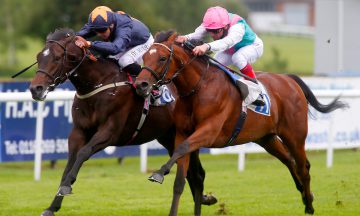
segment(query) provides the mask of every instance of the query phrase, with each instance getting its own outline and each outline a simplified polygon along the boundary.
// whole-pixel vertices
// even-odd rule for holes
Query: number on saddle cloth
[[[151,93],[151,97],[150,99],[151,105],[156,106],[163,106],[172,102],[176,100],[175,99],[172,94],[170,90],[166,85],[161,85],[163,86],[160,86],[159,90],[154,91]]]

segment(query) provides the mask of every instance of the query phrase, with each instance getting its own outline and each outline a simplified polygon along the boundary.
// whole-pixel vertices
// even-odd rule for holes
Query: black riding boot
[[[128,73],[133,76],[138,76],[138,74],[139,74],[141,70],[141,66],[137,63],[134,63],[130,64],[123,68],[123,71]]]
[[[257,99],[253,102],[252,103],[253,105],[258,106],[264,106],[266,104],[263,96],[262,93],[260,93]],[[259,81],[258,83],[257,79],[255,79],[255,83],[259,85]]]
[[[252,103],[253,105],[258,106],[264,106],[265,105],[265,101],[263,95],[261,94],[259,94],[258,98],[253,102]]]

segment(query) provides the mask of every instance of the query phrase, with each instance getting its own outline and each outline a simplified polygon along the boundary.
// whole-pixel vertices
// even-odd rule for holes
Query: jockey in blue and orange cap
[[[114,21],[113,11],[109,8],[105,6],[98,6],[100,7],[96,7],[89,15],[88,22],[88,26],[93,30],[96,32],[104,32],[113,25]]]
[[[118,60],[118,62],[123,71],[136,75],[141,71],[142,56],[148,49],[153,42],[153,38],[147,26],[138,20],[134,19],[124,12],[113,12],[109,7],[103,6],[98,6],[89,14],[88,23],[84,25],[80,31],[76,33],[77,37],[76,43],[80,48],[84,47],[89,48],[105,56],[109,56]],[[88,41],[87,39],[97,35],[104,40],[102,41]]]

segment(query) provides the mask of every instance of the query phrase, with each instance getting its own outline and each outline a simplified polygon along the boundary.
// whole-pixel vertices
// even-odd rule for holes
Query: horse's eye
[[[159,61],[162,62],[166,61],[168,59],[164,56],[163,56],[161,57],[160,57]]]
[[[77,56],[71,55],[68,56],[69,61],[76,61],[77,60],[76,57]]]
[[[61,60],[61,56],[55,56],[55,61],[60,61]]]

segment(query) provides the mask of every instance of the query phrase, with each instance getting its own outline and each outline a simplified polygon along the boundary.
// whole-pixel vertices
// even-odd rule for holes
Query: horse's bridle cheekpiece
[[[71,77],[78,68],[82,63],[85,59],[87,55],[86,56],[86,52],[85,48],[81,49],[83,50],[83,56],[79,63],[72,69],[68,72],[64,72],[65,65],[64,67],[64,65],[67,60],[67,51],[66,46],[55,40],[47,40],[46,43],[54,43],[60,46],[64,51],[64,56],[62,59],[62,65],[61,70],[53,75],[52,75],[47,71],[43,69],[39,69],[35,72],[38,73],[42,73],[49,77],[52,81],[52,84],[48,86],[53,89],[60,84],[64,82],[70,77]]]
[[[192,57],[188,62],[184,64],[180,59],[181,65],[181,67],[177,69],[173,75],[167,80],[165,80],[165,78],[169,70],[171,61],[174,57],[174,60],[176,57],[174,53],[173,45],[170,47],[162,43],[153,43],[152,46],[156,45],[164,48],[170,52],[170,54],[168,58],[167,59],[166,64],[164,68],[161,72],[158,72],[145,65],[141,68],[148,71],[155,77],[157,81],[154,85],[155,88],[159,88],[162,85],[167,84],[172,82],[172,80],[176,78],[185,67],[193,62],[197,57],[197,56]]]

